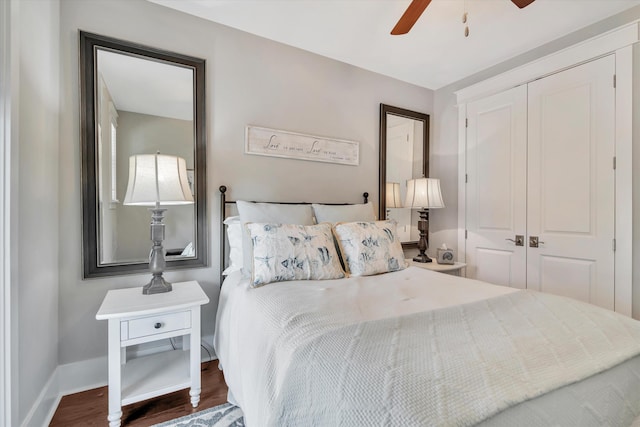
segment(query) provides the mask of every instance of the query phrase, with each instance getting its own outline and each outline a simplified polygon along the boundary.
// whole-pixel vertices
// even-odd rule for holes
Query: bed
[[[312,278],[277,280],[256,285],[258,261],[252,274],[237,268],[228,269],[220,294],[214,344],[229,390],[229,400],[242,408],[247,426],[368,426],[485,425],[489,426],[540,425],[579,426],[632,425],[640,413],[640,322],[584,303],[552,295],[514,289],[402,265],[390,272],[357,276],[357,267],[342,259],[351,273],[347,277],[316,280]],[[261,244],[243,221],[251,237],[249,244],[257,254]],[[343,259],[348,252],[341,235],[334,234]],[[374,221],[356,220],[370,228]]]

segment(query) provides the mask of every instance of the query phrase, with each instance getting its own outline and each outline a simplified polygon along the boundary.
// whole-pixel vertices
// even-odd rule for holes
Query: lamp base
[[[414,260],[412,261],[417,262],[424,263],[428,263],[432,262],[432,259],[425,253],[421,253],[412,259]]]
[[[143,294],[146,295],[169,292],[172,291],[172,286],[170,282],[165,281],[161,274],[159,275],[154,275],[149,283],[143,287]]]
[[[413,258],[413,262],[424,263],[429,263],[433,260],[425,253],[428,248],[428,209],[421,209],[419,212],[420,216],[420,220],[418,222],[418,229],[420,233],[420,237],[418,243],[419,254]]]

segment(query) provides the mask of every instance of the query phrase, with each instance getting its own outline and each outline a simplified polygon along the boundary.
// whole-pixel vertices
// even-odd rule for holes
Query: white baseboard
[[[96,358],[57,366],[58,376],[58,392],[60,396],[71,394],[107,385],[108,379],[108,362],[106,356]]]
[[[21,424],[21,427],[48,426],[52,418],[59,403],[61,396],[58,392],[58,369],[56,368],[43,388],[36,401]]]
[[[63,396],[105,386],[108,381],[108,364],[107,355],[96,358],[60,365],[56,368],[21,425],[23,427],[48,426],[51,421],[60,401]],[[138,347],[127,355],[130,357],[139,357],[153,353],[173,349],[168,341],[146,347]],[[202,362],[217,358],[211,344],[213,340],[213,336],[206,336],[202,338],[202,343],[210,353],[202,349]]]
[[[107,358],[105,356],[97,358],[63,365],[59,365],[52,374],[21,425],[21,427],[49,426],[62,397],[65,395],[88,390],[94,388],[103,386],[107,384]]]

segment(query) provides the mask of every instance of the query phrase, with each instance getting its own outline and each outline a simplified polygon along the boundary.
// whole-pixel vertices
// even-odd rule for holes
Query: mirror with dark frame
[[[205,60],[80,31],[80,52],[83,237],[83,277],[87,278],[148,271],[151,245],[149,226],[152,217],[145,206],[124,206],[123,202],[128,183],[129,157],[133,155],[159,153],[185,158],[194,204],[168,207],[165,217],[166,270],[207,266],[206,184],[205,157]]]
[[[380,104],[379,157],[379,218],[394,219],[398,222],[397,233],[404,249],[416,247],[419,239],[419,232],[417,226],[419,217],[418,210],[404,207],[407,188],[407,179],[429,177],[429,115],[384,104]]]

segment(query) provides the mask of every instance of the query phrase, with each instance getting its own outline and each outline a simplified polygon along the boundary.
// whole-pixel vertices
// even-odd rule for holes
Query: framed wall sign
[[[359,165],[359,142],[308,135],[280,130],[271,129],[253,126],[247,126],[245,136],[245,153],[255,155],[278,157],[350,165]]]

